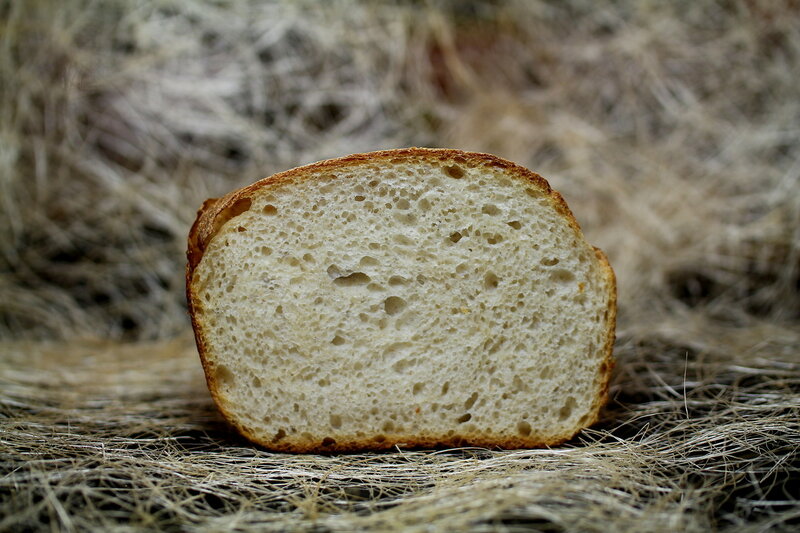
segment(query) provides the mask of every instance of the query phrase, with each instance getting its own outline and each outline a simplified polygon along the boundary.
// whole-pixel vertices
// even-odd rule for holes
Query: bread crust
[[[609,303],[606,316],[606,336],[603,359],[600,363],[597,380],[599,392],[588,414],[587,422],[573,431],[546,438],[532,434],[527,437],[511,436],[494,438],[472,435],[448,435],[420,434],[402,438],[397,435],[388,435],[380,440],[373,438],[342,438],[323,446],[316,440],[303,441],[284,439],[276,441],[259,437],[250,429],[239,423],[226,407],[210,361],[198,311],[203,305],[195,296],[192,282],[194,272],[210,242],[226,222],[249,207],[249,198],[259,190],[279,185],[311,179],[323,171],[337,171],[364,163],[397,162],[417,159],[442,163],[451,162],[472,167],[480,166],[505,169],[512,176],[525,180],[550,198],[555,208],[579,236],[583,238],[580,226],[560,193],[554,190],[544,178],[526,168],[494,155],[450,149],[422,148],[414,147],[355,154],[306,165],[275,174],[217,199],[207,199],[198,211],[188,237],[186,277],[186,293],[188,309],[201,362],[211,396],[224,418],[241,434],[251,441],[273,451],[296,453],[320,453],[383,450],[399,447],[410,448],[439,448],[468,446],[505,449],[546,447],[558,445],[574,437],[580,430],[597,422],[602,408],[608,402],[608,388],[615,363],[612,355],[615,338],[617,306],[617,290],[615,274],[605,254],[598,248],[594,247],[595,256],[610,288]]]

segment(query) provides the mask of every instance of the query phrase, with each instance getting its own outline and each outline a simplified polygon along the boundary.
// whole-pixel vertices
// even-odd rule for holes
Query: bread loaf
[[[589,245],[563,199],[541,176],[508,161],[490,155],[453,150],[413,148],[354,155],[288,170],[204,204],[188,238],[187,297],[197,344],[211,394],[224,417],[247,438],[273,451],[299,452],[373,450],[394,447],[474,446],[508,448],[549,446],[561,443],[596,421],[607,396],[616,313],[616,289],[613,271],[603,253]]]

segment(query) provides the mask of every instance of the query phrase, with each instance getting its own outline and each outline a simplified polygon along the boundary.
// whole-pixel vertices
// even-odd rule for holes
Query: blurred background
[[[428,0],[383,2],[280,0],[0,0],[0,530],[384,531],[796,531],[800,514],[800,223],[800,0]],[[185,240],[201,202],[293,166],[350,153],[416,145],[485,151],[509,158],[543,175],[564,195],[590,241],[606,251],[618,276],[620,304],[611,399],[598,423],[558,450],[466,450],[330,456],[270,454],[236,439],[214,410],[193,345],[184,296]]]
[[[800,6],[796,0],[638,1],[539,0],[354,2],[179,0],[125,1],[0,0],[0,338],[153,340],[185,334],[189,329],[183,292],[186,236],[201,202],[286,168],[348,153],[407,146],[451,147],[489,152],[509,158],[543,175],[564,195],[591,242],[607,251],[620,281],[620,339],[663,338],[677,345],[702,346],[706,334],[717,344],[732,341],[718,331],[762,331],[753,342],[784,335],[783,350],[796,344],[800,315]]]

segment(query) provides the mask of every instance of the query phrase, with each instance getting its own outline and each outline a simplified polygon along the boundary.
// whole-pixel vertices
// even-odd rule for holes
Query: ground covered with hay
[[[260,2],[0,1],[0,530],[35,530],[565,531],[796,530],[800,525],[800,148],[800,9],[794,1],[563,2]],[[201,201],[284,168],[346,153],[411,145],[442,146],[486,151],[515,160],[544,175],[566,198],[590,241],[607,251],[619,279],[620,312],[612,397],[600,423],[560,448],[536,450],[403,450],[380,454],[288,455],[267,453],[237,438],[219,418],[208,395],[191,337],[182,294],[185,236]]]

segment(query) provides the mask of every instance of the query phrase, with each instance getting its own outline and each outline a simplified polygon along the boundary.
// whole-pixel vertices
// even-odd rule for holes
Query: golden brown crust
[[[277,442],[257,436],[248,428],[241,425],[227,410],[214,377],[213,368],[208,358],[205,339],[197,317],[202,304],[194,298],[192,283],[194,272],[210,242],[225,223],[249,207],[250,197],[260,189],[307,179],[326,171],[336,171],[363,163],[387,162],[421,159],[428,161],[454,162],[472,167],[484,166],[508,170],[510,174],[526,180],[552,199],[554,207],[578,234],[582,235],[580,226],[562,196],[551,188],[544,178],[524,167],[493,155],[452,149],[407,148],[349,155],[341,158],[322,161],[275,174],[220,198],[206,200],[200,210],[188,236],[186,279],[186,296],[196,342],[209,390],[216,405],[227,421],[249,440],[273,451],[294,453],[343,452],[390,449],[399,446],[406,448],[433,448],[470,446],[505,449],[546,447],[561,444],[599,419],[600,410],[608,401],[608,389],[614,362],[612,354],[615,337],[616,313],[616,278],[605,254],[595,247],[595,253],[611,289],[607,317],[607,336],[598,377],[600,391],[588,415],[590,420],[572,432],[547,438],[534,436],[524,437],[495,437],[451,435],[414,435],[412,439],[389,435],[380,440],[363,438],[340,439],[320,445],[319,441],[297,442],[287,438]]]
[[[616,276],[605,253],[597,247],[592,247],[610,286],[610,292],[606,318],[606,328],[607,334],[604,349],[604,358],[600,365],[600,373],[599,377],[600,389],[597,399],[592,409],[593,418],[587,427],[597,422],[600,416],[600,411],[608,401],[608,391],[612,373],[615,363],[613,356],[613,349],[616,337],[617,299],[617,289]]]
[[[389,450],[394,448],[411,449],[434,449],[465,447],[475,447],[491,449],[503,449],[542,448],[554,446],[561,444],[573,437],[580,430],[558,437],[544,439],[513,437],[500,438],[496,437],[470,436],[437,436],[415,435],[411,438],[397,438],[387,437],[380,440],[364,438],[342,439],[337,440],[328,445],[321,445],[318,440],[311,440],[304,442],[275,442],[270,439],[260,439],[228,418],[230,422],[241,434],[254,443],[276,452],[295,453],[342,453]]]

